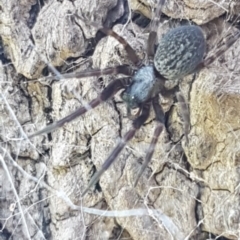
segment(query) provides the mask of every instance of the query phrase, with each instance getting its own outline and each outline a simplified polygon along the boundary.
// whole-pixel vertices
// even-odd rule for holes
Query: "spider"
[[[206,41],[200,27],[192,25],[182,26],[170,30],[159,42],[155,52],[155,45],[157,38],[156,28],[159,22],[159,17],[155,17],[147,41],[147,63],[145,64],[138,56],[135,51],[127,42],[127,41],[112,30],[102,26],[98,29],[106,35],[111,36],[121,43],[126,51],[129,58],[134,66],[126,65],[122,65],[100,69],[95,69],[86,71],[60,75],[65,78],[70,78],[74,77],[81,78],[93,76],[100,77],[98,76],[113,74],[121,74],[127,76],[122,78],[118,78],[109,83],[99,96],[90,102],[85,106],[80,107],[76,111],[60,120],[53,123],[29,136],[29,138],[42,134],[51,132],[85,113],[89,110],[96,107],[103,102],[108,100],[115,95],[118,91],[122,90],[121,95],[122,99],[126,104],[128,118],[132,120],[132,128],[122,137],[103,164],[100,170],[95,173],[86,188],[82,194],[82,198],[93,185],[97,183],[101,176],[110,166],[116,159],[127,143],[133,138],[135,134],[148,119],[151,107],[154,109],[156,125],[152,139],[143,163],[134,183],[135,187],[140,177],[150,161],[154,152],[157,141],[165,125],[165,114],[159,102],[159,95],[167,95],[175,93],[177,99],[180,104],[181,113],[184,121],[184,133],[188,143],[188,134],[190,126],[190,119],[188,107],[178,87],[179,80],[185,76],[196,72],[207,66],[228,49],[239,38],[240,32],[227,37],[224,44],[220,45],[214,54],[205,58]],[[155,12],[155,16],[160,16],[161,10],[165,0],[159,0],[158,6]],[[171,88],[167,89],[165,85],[168,80],[173,83]],[[133,116],[130,111],[134,109],[138,109],[137,114]],[[92,23],[89,23],[95,27],[100,27]],[[82,21],[84,19],[77,15]]]

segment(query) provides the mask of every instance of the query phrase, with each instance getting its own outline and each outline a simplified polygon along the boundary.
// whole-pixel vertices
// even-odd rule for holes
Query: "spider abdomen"
[[[191,73],[195,70],[198,65],[203,59],[205,51],[205,39],[202,32],[200,28],[196,26],[181,26],[169,31],[160,41],[154,58],[154,63],[155,67],[160,74],[167,79],[172,80],[178,79]]]

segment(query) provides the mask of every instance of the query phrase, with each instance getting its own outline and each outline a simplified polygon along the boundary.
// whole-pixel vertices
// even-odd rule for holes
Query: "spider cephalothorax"
[[[140,107],[143,103],[147,101],[151,98],[156,95],[158,90],[159,90],[158,82],[155,77],[154,71],[154,67],[151,65],[147,65],[149,66],[143,66],[138,70],[136,72],[132,78],[131,80],[131,84],[125,89],[121,95],[123,100],[124,100],[127,105],[128,108],[133,109]]]
[[[148,60],[146,65],[144,65],[128,42],[112,30],[102,27],[98,28],[102,32],[113,37],[123,45],[130,59],[135,67],[128,65],[122,65],[114,67],[110,67],[102,70],[96,69],[64,75],[62,77],[67,78],[76,77],[80,78],[92,76],[98,76],[110,74],[121,74],[127,76],[122,78],[118,78],[111,82],[101,93],[97,98],[93,100],[86,106],[81,107],[68,116],[29,136],[32,137],[41,134],[50,132],[81,115],[88,111],[89,109],[94,108],[104,101],[109,100],[118,90],[123,90],[121,96],[127,107],[128,116],[133,119],[132,128],[123,136],[104,163],[99,171],[95,173],[86,189],[83,192],[82,196],[87,192],[90,187],[98,181],[103,172],[107,170],[125,146],[127,142],[133,138],[136,132],[145,122],[148,118],[151,106],[153,107],[155,114],[156,125],[151,143],[147,152],[146,157],[138,174],[134,185],[136,185],[142,173],[151,159],[159,136],[163,130],[165,122],[164,117],[164,113],[159,102],[159,94],[166,95],[178,89],[177,85],[179,80],[185,76],[201,69],[212,62],[239,38],[239,33],[231,36],[226,40],[226,45],[219,47],[215,54],[204,59],[205,49],[205,40],[200,27],[187,25],[176,28],[168,32],[159,42],[156,53],[155,52],[155,43],[157,38],[156,29],[153,27],[149,35],[147,45],[147,54]],[[187,142],[187,137],[190,125],[189,114],[187,105],[182,94],[178,91],[176,97],[179,102],[184,122],[184,131]],[[160,0],[156,12],[156,16],[159,16],[164,0]],[[132,118],[131,113],[131,109],[139,109],[138,114]],[[173,82],[171,89],[167,89],[165,86],[166,81]],[[155,18],[152,26],[156,26],[158,26],[159,18]],[[99,27],[92,23],[92,26]],[[82,19],[78,14],[78,18]]]

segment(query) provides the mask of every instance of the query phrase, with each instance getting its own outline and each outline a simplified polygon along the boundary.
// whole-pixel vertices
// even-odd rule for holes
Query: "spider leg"
[[[66,123],[70,122],[76,118],[82,115],[92,108],[94,108],[104,101],[105,101],[112,97],[115,93],[124,88],[130,84],[130,79],[128,76],[127,78],[123,78],[117,79],[113,81],[104,89],[100,95],[89,103],[90,108],[82,107],[79,108],[71,114],[67,116],[62,119],[51,124],[41,130],[34,133],[28,136],[28,138],[31,138],[41,134],[48,133],[49,133],[58,128],[63,126]]]
[[[96,172],[90,181],[86,189],[83,191],[82,196],[83,197],[93,185],[97,183],[97,182],[101,176],[110,166],[116,159],[120,153],[127,143],[129,141],[133,138],[137,130],[139,130],[141,126],[142,126],[149,116],[150,109],[150,105],[151,101],[147,102],[143,105],[141,114],[133,121],[133,125],[131,129],[126,133],[122,139],[121,138],[117,145],[113,150],[102,166],[100,170]]]
[[[151,30],[148,37],[147,44],[147,54],[150,61],[154,61],[153,60],[155,53],[155,46],[157,38],[157,28],[159,24],[160,20],[161,12],[163,6],[165,2],[165,0],[159,0],[157,7],[154,13],[152,22],[151,26]]]
[[[135,51],[128,43],[124,38],[119,35],[114,31],[105,27],[99,25],[95,23],[91,22],[88,21],[87,25],[88,24],[94,27],[105,34],[106,35],[111,36],[117,40],[118,42],[122,44],[124,48],[127,53],[129,59],[137,66],[141,66],[142,65],[142,61],[141,60],[137,55]],[[85,22],[87,20],[77,14],[75,14],[76,17]]]
[[[138,183],[139,179],[146,168],[148,164],[151,160],[155,149],[156,144],[160,135],[163,130],[164,127],[165,117],[163,110],[160,104],[159,103],[159,97],[157,94],[157,96],[153,98],[152,103],[156,117],[157,125],[155,128],[153,136],[144,161],[139,172],[138,171],[137,177],[134,183],[134,187],[136,187],[137,183]]]
[[[188,143],[188,136],[190,128],[190,117],[188,105],[185,100],[184,96],[182,94],[179,89],[179,86],[177,86],[171,89],[167,89],[163,86],[162,85],[160,94],[164,97],[170,97],[174,95],[174,97],[175,95],[178,102],[179,102],[181,115],[183,119],[184,129],[184,134],[186,138],[186,142]]]
[[[183,120],[184,128],[184,132],[186,139],[187,145],[189,141],[188,136],[190,128],[190,116],[188,106],[184,98],[184,97],[181,92],[177,92],[176,95],[177,101],[179,102],[180,106],[181,113]]]
[[[116,74],[123,74],[127,76],[133,76],[134,72],[134,70],[128,65],[120,65],[118,66],[110,67],[103,69],[94,69],[80,72],[76,72],[64,74],[62,74],[58,76],[50,76],[46,78],[46,80],[59,79],[65,78],[63,79],[70,78],[82,78],[95,76],[97,77],[105,75]]]
[[[223,42],[216,51],[216,52],[205,59],[201,62],[197,68],[197,70],[201,70],[203,68],[207,66],[213,62],[221,55],[233,45],[240,37],[240,31],[238,31],[236,32],[227,36],[226,37]]]

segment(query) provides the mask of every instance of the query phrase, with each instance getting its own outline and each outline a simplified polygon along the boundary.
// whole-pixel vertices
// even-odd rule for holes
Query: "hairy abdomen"
[[[181,26],[169,31],[160,41],[154,58],[154,63],[155,67],[160,74],[164,77],[170,80],[178,79],[193,72],[196,68],[198,64],[202,61],[205,51],[205,40],[202,32],[200,28],[196,26]]]

